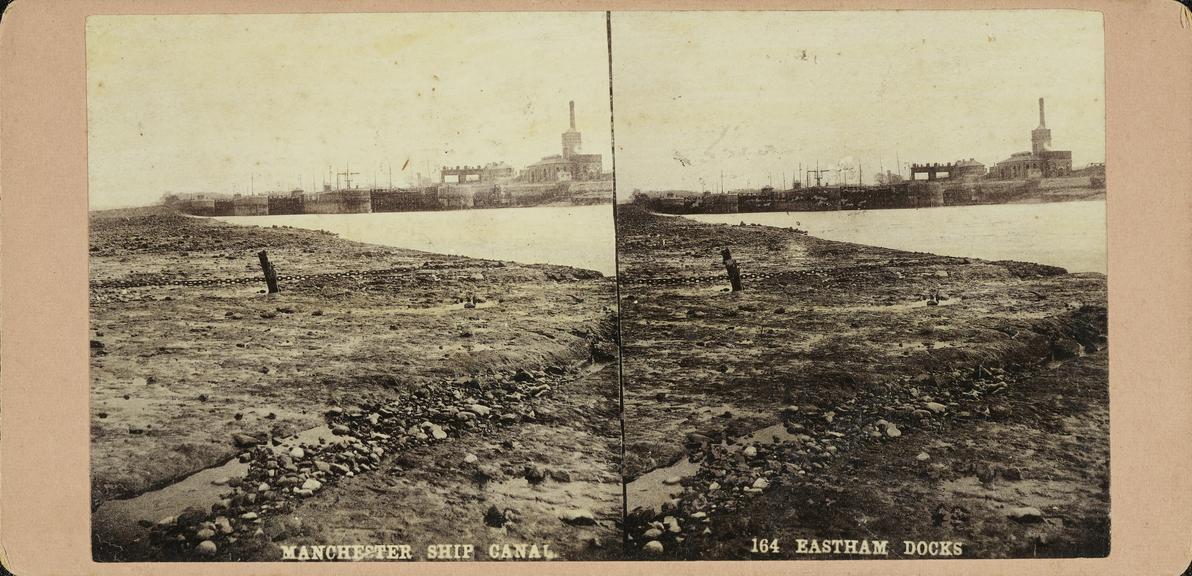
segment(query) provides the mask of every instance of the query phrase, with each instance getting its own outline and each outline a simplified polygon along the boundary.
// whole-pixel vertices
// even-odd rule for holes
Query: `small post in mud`
[[[742,290],[739,268],[737,264],[731,255],[730,249],[726,247],[722,251],[723,260],[731,285],[732,292],[737,292]]]
[[[277,284],[277,275],[273,265],[269,260],[266,250],[261,250],[258,255],[268,289],[268,293],[276,293],[280,291]]]

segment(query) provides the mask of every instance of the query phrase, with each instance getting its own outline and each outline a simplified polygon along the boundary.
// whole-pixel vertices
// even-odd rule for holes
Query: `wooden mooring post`
[[[277,281],[277,275],[274,266],[270,263],[266,250],[261,250],[258,255],[268,289],[268,293],[275,293],[279,292]]]
[[[732,256],[729,248],[723,248],[722,253],[723,260],[731,285],[732,292],[737,292],[742,290],[741,278],[739,268]]]

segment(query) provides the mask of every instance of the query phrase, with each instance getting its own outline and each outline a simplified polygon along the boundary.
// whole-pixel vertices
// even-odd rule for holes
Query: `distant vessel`
[[[562,154],[548,156],[517,174],[514,168],[503,163],[492,163],[482,166],[443,166],[439,171],[439,182],[427,181],[419,174],[419,185],[407,188],[381,187],[354,188],[352,176],[359,175],[348,166],[332,178],[330,167],[321,192],[307,192],[301,188],[262,195],[220,194],[204,193],[163,195],[162,203],[188,214],[204,216],[238,216],[426,211],[538,206],[548,204],[584,205],[613,203],[612,173],[603,172],[602,155],[581,153],[583,135],[576,130],[575,103],[570,101],[570,128],[562,134]]]

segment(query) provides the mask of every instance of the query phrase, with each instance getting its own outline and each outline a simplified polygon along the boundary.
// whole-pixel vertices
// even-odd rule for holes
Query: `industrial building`
[[[440,182],[461,184],[468,183],[488,183],[511,179],[517,174],[514,168],[502,162],[493,162],[482,167],[478,166],[473,167],[469,166],[442,167],[440,171]]]
[[[602,158],[600,154],[582,154],[582,135],[576,130],[575,113],[575,102],[570,101],[570,129],[562,134],[562,154],[545,157],[540,161],[526,168],[521,179],[533,183],[567,181],[571,180],[580,181],[598,180],[603,178]]]
[[[491,162],[485,165],[441,166],[438,183],[418,175],[419,184],[411,188],[383,188],[361,189],[352,185],[353,172],[348,168],[336,174],[336,186],[325,183],[321,192],[308,192],[301,189],[273,192],[262,195],[231,195],[215,193],[165,193],[161,202],[184,213],[205,216],[238,216],[312,214],[347,214],[377,212],[446,210],[532,206],[561,201],[570,201],[579,204],[607,203],[612,201],[612,177],[603,171],[601,154],[582,154],[582,136],[575,126],[575,105],[573,100],[570,104],[570,128],[562,134],[562,154],[550,156],[518,173],[515,168],[503,162]],[[346,187],[339,188],[339,176],[345,177]]]
[[[949,179],[978,178],[986,176],[986,168],[984,164],[972,158],[945,164],[934,163],[922,164],[911,164],[911,180],[924,180],[931,181]]]
[[[1052,150],[1051,131],[1045,126],[1045,116],[1044,99],[1039,97],[1039,126],[1031,132],[1032,151],[1013,153],[1009,158],[1000,162],[991,169],[990,176],[997,179],[1050,178],[1070,175],[1072,168],[1071,150]]]

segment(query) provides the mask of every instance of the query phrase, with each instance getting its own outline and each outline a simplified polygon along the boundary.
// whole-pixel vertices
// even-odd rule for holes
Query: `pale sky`
[[[1015,152],[1031,150],[1030,131],[1038,125],[1037,98],[1045,97],[1047,127],[1051,129],[1053,149],[1072,150],[1074,167],[1104,161],[1103,25],[1100,13],[1075,11],[873,12],[746,12],[612,13],[613,77],[618,195],[624,197],[634,189],[717,189],[722,170],[726,189],[782,183],[783,171],[788,186],[799,166],[829,168],[860,163],[868,184],[881,167],[893,171],[897,162],[947,162],[971,157],[990,166]]]
[[[251,181],[257,193],[284,188],[321,186],[329,165],[340,172],[349,161],[360,186],[388,185],[391,164],[394,185],[404,185],[429,167],[504,161],[519,169],[561,149],[560,134],[568,129],[568,100],[575,100],[585,153],[603,153],[606,169],[611,169],[607,40],[604,12],[578,13],[499,13],[159,16],[91,16],[87,22],[89,180],[92,209],[155,203],[165,192],[249,192]]]

